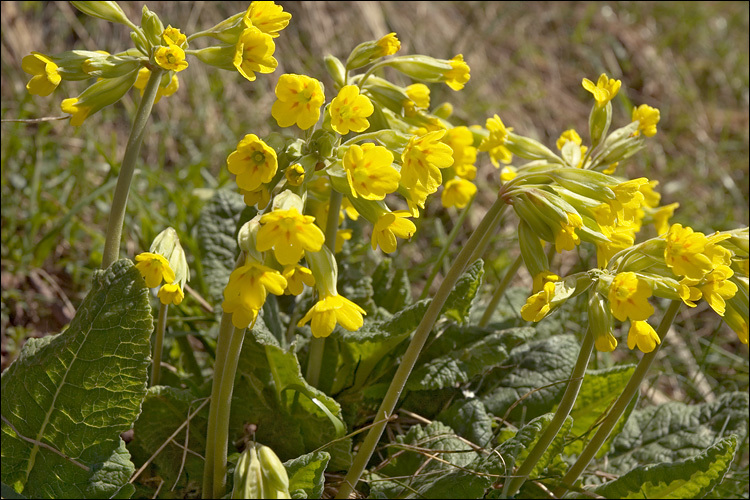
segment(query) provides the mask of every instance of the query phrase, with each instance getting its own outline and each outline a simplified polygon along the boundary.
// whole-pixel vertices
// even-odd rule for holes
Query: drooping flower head
[[[699,280],[716,266],[722,264],[727,265],[731,260],[731,253],[719,245],[715,245],[725,237],[714,237],[712,241],[702,233],[693,231],[691,227],[684,227],[680,224],[673,224],[665,237],[666,243],[664,254],[665,262],[677,276],[683,276],[695,280]]]
[[[165,305],[171,304],[178,305],[181,303],[184,298],[184,294],[181,288],[178,284],[174,283],[172,284],[164,284],[160,289],[157,295],[161,303]]]
[[[419,183],[429,194],[434,193],[442,182],[441,168],[447,168],[453,164],[452,149],[440,141],[445,134],[445,130],[427,132],[423,135],[416,135],[411,137],[402,154],[402,162],[401,177],[403,183],[409,190]]]
[[[628,335],[628,346],[631,350],[637,346],[639,350],[645,353],[649,353],[653,351],[656,346],[661,343],[658,335],[648,322],[644,321],[631,321],[631,324]]]
[[[29,74],[34,75],[26,85],[28,92],[33,95],[46,96],[52,93],[57,87],[61,81],[61,77],[58,71],[58,65],[53,62],[48,56],[37,52],[32,52],[32,54],[25,56],[22,60],[22,69]]]
[[[275,50],[275,45],[271,36],[263,32],[255,26],[250,26],[243,31],[240,36],[235,47],[235,54],[233,60],[233,64],[243,77],[250,81],[254,81],[256,78],[255,72],[259,72],[265,74],[273,72],[278,65],[278,61],[272,56]]]
[[[174,28],[170,25],[163,31],[162,36],[163,40],[169,45],[176,45],[183,48],[186,43],[186,37],[179,28]]]
[[[358,330],[363,324],[363,317],[366,313],[362,308],[345,297],[337,294],[325,296],[314,305],[298,323],[297,326],[301,327],[310,321],[312,333],[315,338],[321,338],[328,337],[333,331],[337,323],[347,330],[352,331]]]
[[[342,87],[337,96],[332,101],[330,106],[331,124],[332,128],[337,132],[342,135],[348,134],[350,130],[356,132],[363,132],[371,125],[367,119],[374,112],[374,108],[372,103],[368,97],[359,93],[359,87],[355,85],[347,85]]]
[[[489,131],[489,136],[480,143],[478,150],[488,152],[493,165],[497,168],[499,167],[498,161],[502,162],[506,164],[510,163],[512,159],[512,154],[505,144],[509,134],[514,129],[505,126],[499,116],[496,114],[492,117],[487,119],[485,128]]]
[[[395,191],[398,187],[400,174],[392,165],[394,157],[392,153],[384,147],[370,143],[366,143],[361,146],[355,145],[350,146],[344,156],[343,164],[352,193],[353,197],[361,197],[367,200],[383,200],[386,195]]]
[[[424,83],[415,83],[406,87],[405,90],[406,94],[416,107],[423,109],[428,109],[430,105],[430,89]]]
[[[396,53],[400,49],[401,45],[399,40],[397,37],[395,32],[392,32],[380,38],[376,43],[380,50],[375,57],[382,57],[392,55]]]
[[[282,295],[287,285],[286,279],[278,271],[251,260],[249,262],[233,271],[230,276],[229,281],[224,291],[224,300],[221,306],[225,312],[232,314],[232,323],[237,328],[244,328],[254,322],[258,312],[265,302],[268,291],[276,295]]]
[[[282,274],[287,281],[287,286],[284,294],[299,295],[304,291],[304,284],[311,287],[315,285],[315,279],[310,269],[299,265],[291,265],[285,267]]]
[[[462,54],[458,54],[448,61],[452,68],[444,73],[445,82],[452,90],[457,91],[463,89],[464,85],[470,80],[470,69],[468,65],[464,60]]]
[[[525,321],[536,322],[540,321],[550,313],[551,309],[551,302],[554,297],[556,287],[555,282],[546,282],[542,290],[535,294],[529,297],[524,305],[521,309],[521,316]]]
[[[643,104],[633,109],[632,117],[632,121],[638,121],[639,123],[638,129],[633,135],[637,135],[641,132],[648,137],[653,137],[657,131],[657,125],[660,119],[660,113],[658,109],[649,106],[645,104]]]
[[[279,263],[285,266],[297,264],[304,254],[305,250],[313,252],[319,251],[325,240],[323,232],[315,225],[313,216],[302,215],[294,206],[286,210],[274,210],[263,215],[260,219],[261,226],[257,234],[257,251],[262,252],[267,251],[273,248],[275,256]]]
[[[277,5],[272,1],[253,1],[248,8],[243,18],[246,27],[254,26],[262,32],[267,34],[274,38],[279,36],[278,32],[287,27],[292,16],[290,13],[284,11],[282,6]]]
[[[612,313],[617,320],[624,321],[628,319],[632,321],[641,321],[645,320],[653,314],[654,310],[653,306],[649,303],[648,298],[653,294],[647,282],[641,279],[633,272],[623,272],[617,274],[611,283],[608,296]]]
[[[622,81],[608,78],[606,74],[602,73],[599,78],[596,84],[585,77],[582,81],[582,87],[593,94],[598,107],[603,107],[613,99],[618,94]]]
[[[61,109],[64,113],[68,113],[72,115],[70,123],[73,126],[78,126],[82,125],[86,118],[92,113],[92,107],[79,104],[79,98],[65,98],[61,103]]]
[[[397,247],[397,238],[408,239],[416,232],[416,226],[407,217],[411,216],[411,213],[407,211],[396,211],[383,213],[373,227],[371,239],[372,249],[374,250],[379,246],[385,253],[391,253],[395,251]]]
[[[166,258],[158,254],[147,252],[143,252],[135,257],[136,267],[144,278],[148,288],[155,288],[163,281],[171,285],[175,280],[175,274]]]
[[[237,176],[237,185],[242,189],[249,192],[257,191],[263,183],[271,181],[277,170],[278,165],[276,152],[254,134],[247,134],[239,143],[236,150],[228,156],[227,163],[229,171]]]
[[[454,206],[459,209],[461,209],[465,207],[476,193],[477,189],[476,185],[470,181],[459,177],[457,177],[447,182],[444,186],[441,198],[442,205],[447,208]]]
[[[280,127],[288,127],[295,124],[305,130],[313,126],[318,120],[320,116],[320,108],[324,102],[325,98],[322,84],[318,80],[304,75],[290,74],[285,74],[280,77],[275,90],[276,100],[272,106],[272,114]]]

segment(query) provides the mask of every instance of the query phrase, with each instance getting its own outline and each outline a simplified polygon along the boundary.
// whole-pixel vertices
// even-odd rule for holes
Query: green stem
[[[512,477],[506,484],[504,497],[508,498],[514,496],[524,483],[535,466],[544,454],[564,424],[574,404],[580,389],[594,346],[594,336],[589,327],[584,338],[580,351],[565,392],[551,421],[525,460]]]
[[[102,269],[106,269],[118,259],[120,243],[126,210],[128,195],[135,167],[144,135],[145,128],[155,100],[163,71],[159,69],[153,69],[146,86],[135,116],[119,174],[110,213],[102,259]]]
[[[204,464],[204,471],[202,488],[203,498],[213,498],[214,457],[216,445],[216,435],[219,405],[219,394],[221,390],[224,368],[228,355],[233,331],[233,327],[231,319],[231,314],[225,313],[222,316],[218,336],[211,395],[211,401],[209,409],[209,414],[206,443],[206,454]]]
[[[639,389],[661,346],[666,335],[681,305],[681,300],[671,302],[656,331],[662,343],[657,345],[652,352],[644,354],[637,366],[627,385],[602,422],[594,436],[586,446],[577,460],[569,470],[562,480],[562,485],[555,492],[555,497],[559,498],[568,489],[572,486],[594,457],[609,436],[611,432]]]
[[[523,261],[520,254],[515,261],[511,264],[503,278],[495,290],[487,306],[479,323],[480,328],[486,326],[491,318],[497,306],[497,305],[515,276]]]
[[[423,317],[414,334],[383,400],[374,418],[375,423],[365,438],[341,487],[336,498],[347,498],[354,489],[370,459],[392,413],[409,376],[450,292],[469,263],[469,259],[485,233],[494,229],[494,225],[499,219],[498,215],[507,206],[502,199],[498,198],[469,239],[450,268]]]
[[[234,328],[231,338],[228,355],[223,368],[221,389],[217,403],[218,406],[216,432],[214,444],[216,448],[214,455],[213,486],[213,498],[221,498],[225,495],[227,475],[227,457],[229,434],[229,424],[231,404],[234,382],[246,328]]]
[[[442,263],[455,239],[457,237],[459,230],[463,224],[476,197],[474,196],[464,208],[446,240],[444,245],[423,288],[418,300],[421,300],[426,298],[429,292],[430,287],[432,283],[442,267]]]
[[[166,326],[168,305],[164,304],[160,302],[160,306],[155,337],[152,361],[151,386],[159,385],[160,379],[161,363],[163,342]]]
[[[325,243],[332,253],[335,253],[336,238],[339,224],[339,217],[340,209],[343,198],[342,194],[332,189],[329,201],[329,208],[326,222],[325,239]],[[325,346],[325,338],[312,338],[310,342],[310,348],[306,373],[306,379],[308,383],[314,387],[318,387],[319,380]]]

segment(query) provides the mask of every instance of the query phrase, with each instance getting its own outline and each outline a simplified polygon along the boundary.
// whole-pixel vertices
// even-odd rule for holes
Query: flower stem
[[[665,337],[681,305],[681,300],[671,302],[656,331],[662,341],[652,352],[644,354],[625,388],[604,419],[596,433],[586,446],[577,460],[569,470],[562,480],[562,484],[555,492],[555,497],[559,498],[568,489],[572,486],[599,450],[609,436],[616,424],[639,389],[661,346]]]
[[[515,261],[511,264],[503,278],[495,290],[491,299],[487,306],[479,323],[480,328],[486,326],[491,318],[500,300],[504,294],[512,280],[516,275],[522,263],[522,257],[520,254]]]
[[[226,488],[227,460],[229,425],[231,402],[235,377],[241,350],[245,334],[245,328],[234,328],[232,334],[227,358],[223,370],[221,388],[217,404],[218,408],[215,441],[213,480],[213,498],[223,498]]]
[[[437,275],[442,267],[442,263],[455,239],[464,221],[468,215],[470,209],[473,204],[476,197],[474,195],[469,202],[464,208],[455,224],[446,240],[444,245],[423,288],[418,300],[421,300],[427,297],[431,285]]]
[[[339,217],[340,209],[343,198],[342,194],[332,189],[329,201],[328,215],[326,220],[325,241],[326,246],[334,253],[339,222]],[[325,338],[317,338],[313,337],[310,342],[310,348],[306,373],[306,379],[309,384],[317,388],[318,386],[323,356],[325,348]]]
[[[160,302],[160,306],[155,336],[152,360],[151,387],[159,385],[160,380],[161,362],[163,342],[166,326],[168,305]]]
[[[214,457],[216,446],[216,433],[218,425],[219,395],[222,384],[222,379],[232,337],[233,327],[230,314],[224,312],[222,316],[218,336],[211,396],[206,443],[206,454],[204,464],[204,472],[202,488],[203,498],[213,498]]]
[[[135,116],[119,174],[111,208],[102,260],[102,269],[106,269],[118,259],[121,237],[129,191],[135,167],[144,135],[145,128],[153,106],[163,72],[161,69],[153,69],[146,86]]]
[[[469,259],[485,233],[494,229],[494,225],[499,221],[498,215],[503,211],[507,204],[499,197],[464,246],[449,270],[424,315],[414,334],[383,400],[374,418],[375,423],[365,438],[339,491],[336,498],[347,498],[354,489],[369,461],[391,415],[410,374],[450,292],[469,263]]]
[[[589,327],[586,333],[565,392],[553,417],[548,426],[526,458],[510,480],[506,484],[504,497],[508,498],[514,496],[526,480],[531,472],[548,448],[564,424],[574,404],[580,389],[594,346],[594,337]]]

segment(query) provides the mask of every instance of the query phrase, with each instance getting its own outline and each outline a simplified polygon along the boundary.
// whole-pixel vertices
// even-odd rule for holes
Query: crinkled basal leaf
[[[652,463],[671,462],[691,457],[700,453],[722,437],[730,434],[745,435],[748,430],[748,394],[744,392],[731,392],[720,395],[715,402],[692,405],[675,402],[666,403],[633,412],[622,431],[613,441],[608,457],[607,472],[624,473],[639,465]]]
[[[215,305],[222,303],[223,290],[234,267],[238,252],[238,245],[236,237],[241,214],[246,206],[242,196],[238,193],[228,190],[218,190],[202,209],[197,225],[197,238],[202,255],[203,277],[208,290],[211,303]]]
[[[244,342],[235,383],[230,420],[230,439],[237,439],[243,435],[246,424],[256,424],[256,441],[271,447],[283,461],[301,456],[331,442],[341,436],[329,417],[318,405],[322,404],[337,419],[342,420],[340,407],[333,398],[307,384],[303,376],[295,353],[284,351],[272,341],[258,337],[252,332],[248,332]],[[347,469],[351,460],[351,439],[343,439],[334,443],[325,449],[331,456],[331,470]],[[311,401],[313,396],[318,403]]]
[[[544,340],[526,343],[511,350],[510,355],[500,368],[496,368],[485,380],[493,386],[483,395],[482,400],[490,412],[499,416],[504,416],[508,409],[523,397],[510,413],[510,419],[516,421],[524,412],[527,421],[551,410],[563,393],[580,348],[579,344],[574,335],[557,335]]]
[[[460,348],[434,359],[416,368],[409,378],[406,388],[410,390],[430,390],[443,388],[466,382],[473,377],[505,363],[508,353],[507,343],[514,344],[515,337],[505,331],[499,331],[488,335],[474,343]]]
[[[395,313],[412,304],[411,287],[406,269],[392,269],[392,259],[384,259],[378,266],[373,274],[372,282],[374,294],[373,299],[377,305],[384,308],[390,312]]]
[[[106,270],[95,272],[92,288],[66,331],[56,336],[27,344],[20,356],[2,375],[2,481],[31,498],[69,497],[78,498],[109,497],[127,482],[134,470],[119,435],[129,429],[139,413],[146,388],[153,321],[145,282],[130,260],[119,260]]]
[[[718,484],[722,481],[732,462],[737,444],[736,435],[720,441],[698,455],[688,459],[654,465],[637,467],[619,478],[595,489],[593,493],[608,498],[636,499],[651,498],[674,499],[687,499],[702,498]]]
[[[321,498],[323,491],[325,478],[324,473],[331,456],[325,452],[314,452],[302,456],[284,463],[289,479],[289,491],[293,498]]]
[[[402,310],[385,321],[377,321],[369,322],[366,316],[363,327],[354,332],[349,332],[340,328],[336,329],[331,337],[339,337],[345,342],[378,342],[394,336],[405,337],[411,333],[416,328],[423,317],[429,305],[430,300],[426,299],[418,302]]]
[[[571,432],[576,439],[565,447],[564,453],[568,455],[579,455],[588,441],[594,434],[593,426],[602,418],[603,414],[622,392],[635,369],[635,365],[624,365],[602,370],[591,370],[586,372],[577,398],[570,414],[574,422]],[[618,435],[635,404],[630,404],[618,423],[598,453],[597,457],[603,456],[609,449],[611,440]]]
[[[480,259],[471,264],[468,268],[458,280],[454,288],[449,295],[441,313],[458,322],[464,322],[468,317],[470,308],[475,297],[480,287],[484,273],[483,261]]]
[[[394,478],[389,480],[379,480],[371,483],[371,493],[372,497],[399,498],[481,498],[485,488],[492,482],[487,476],[469,469],[469,465],[475,462],[478,455],[472,448],[458,437],[451,428],[437,421],[425,427],[413,426],[406,435],[396,436],[396,442],[388,445],[387,450],[390,458],[387,465],[378,471],[378,479]],[[432,456],[440,458],[435,461]]]
[[[455,430],[456,433],[475,444],[482,447],[486,447],[489,445],[493,435],[492,430],[492,418],[488,413],[483,403],[477,399],[465,399],[455,401],[450,407],[438,415],[437,419]]]
[[[157,386],[150,388],[144,400],[142,412],[134,426],[134,439],[129,445],[135,465],[141,465],[166,444],[153,461],[156,475],[160,476],[171,488],[178,480],[180,473],[179,485],[184,487],[191,481],[202,481],[204,462],[200,457],[205,455],[205,443],[208,413],[208,404],[190,420],[189,424],[170,441],[170,437],[200,405],[203,401],[189,391],[165,386]],[[189,431],[187,446],[193,453],[184,451],[186,427]]]

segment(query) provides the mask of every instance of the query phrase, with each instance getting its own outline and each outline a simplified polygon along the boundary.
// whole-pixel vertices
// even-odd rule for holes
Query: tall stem
[[[227,459],[230,410],[236,372],[246,328],[233,328],[229,349],[230,355],[227,356],[222,376],[222,382],[217,404],[218,408],[215,442],[213,481],[213,498],[223,498],[226,489]]]
[[[492,231],[499,218],[498,216],[506,206],[502,199],[498,198],[469,239],[453,263],[436,293],[416,330],[374,419],[375,423],[365,438],[341,487],[336,498],[348,498],[358,482],[375,449],[410,374],[450,292],[468,264],[473,251],[487,231]]]
[[[106,269],[118,259],[121,238],[128,196],[133,174],[143,139],[145,128],[155,100],[163,71],[159,69],[153,69],[146,86],[135,116],[119,174],[111,208],[102,260],[102,269]]]
[[[586,333],[577,359],[565,392],[551,421],[525,460],[512,477],[506,484],[505,498],[514,496],[526,480],[531,472],[548,448],[564,424],[574,404],[580,389],[594,346],[594,336],[589,327]]]
[[[458,234],[459,230],[462,226],[476,197],[474,196],[464,208],[455,224],[446,240],[444,245],[423,288],[423,290],[419,297],[419,300],[426,298],[429,292],[429,288],[442,267],[443,261]]]
[[[480,328],[486,326],[491,318],[497,306],[497,305],[515,276],[522,263],[522,257],[520,254],[507,270],[502,280],[497,287],[487,306],[479,323]]]
[[[602,422],[594,436],[586,446],[577,460],[569,470],[562,480],[562,485],[555,492],[555,496],[559,498],[569,487],[573,485],[580,475],[585,469],[604,443],[639,389],[661,346],[666,335],[681,305],[681,300],[671,302],[656,331],[662,341],[652,352],[644,354],[637,366],[627,385]]]
[[[342,194],[332,189],[329,201],[329,208],[326,222],[325,239],[325,243],[332,253],[335,253],[336,238],[339,224],[339,219],[340,209],[343,198]],[[317,388],[318,386],[323,356],[325,348],[325,338],[317,338],[313,337],[310,342],[310,348],[306,373],[306,379],[309,384]]]
[[[160,378],[162,351],[163,342],[166,326],[168,305],[164,304],[160,302],[160,306],[155,336],[152,360],[151,387],[159,385]]]

